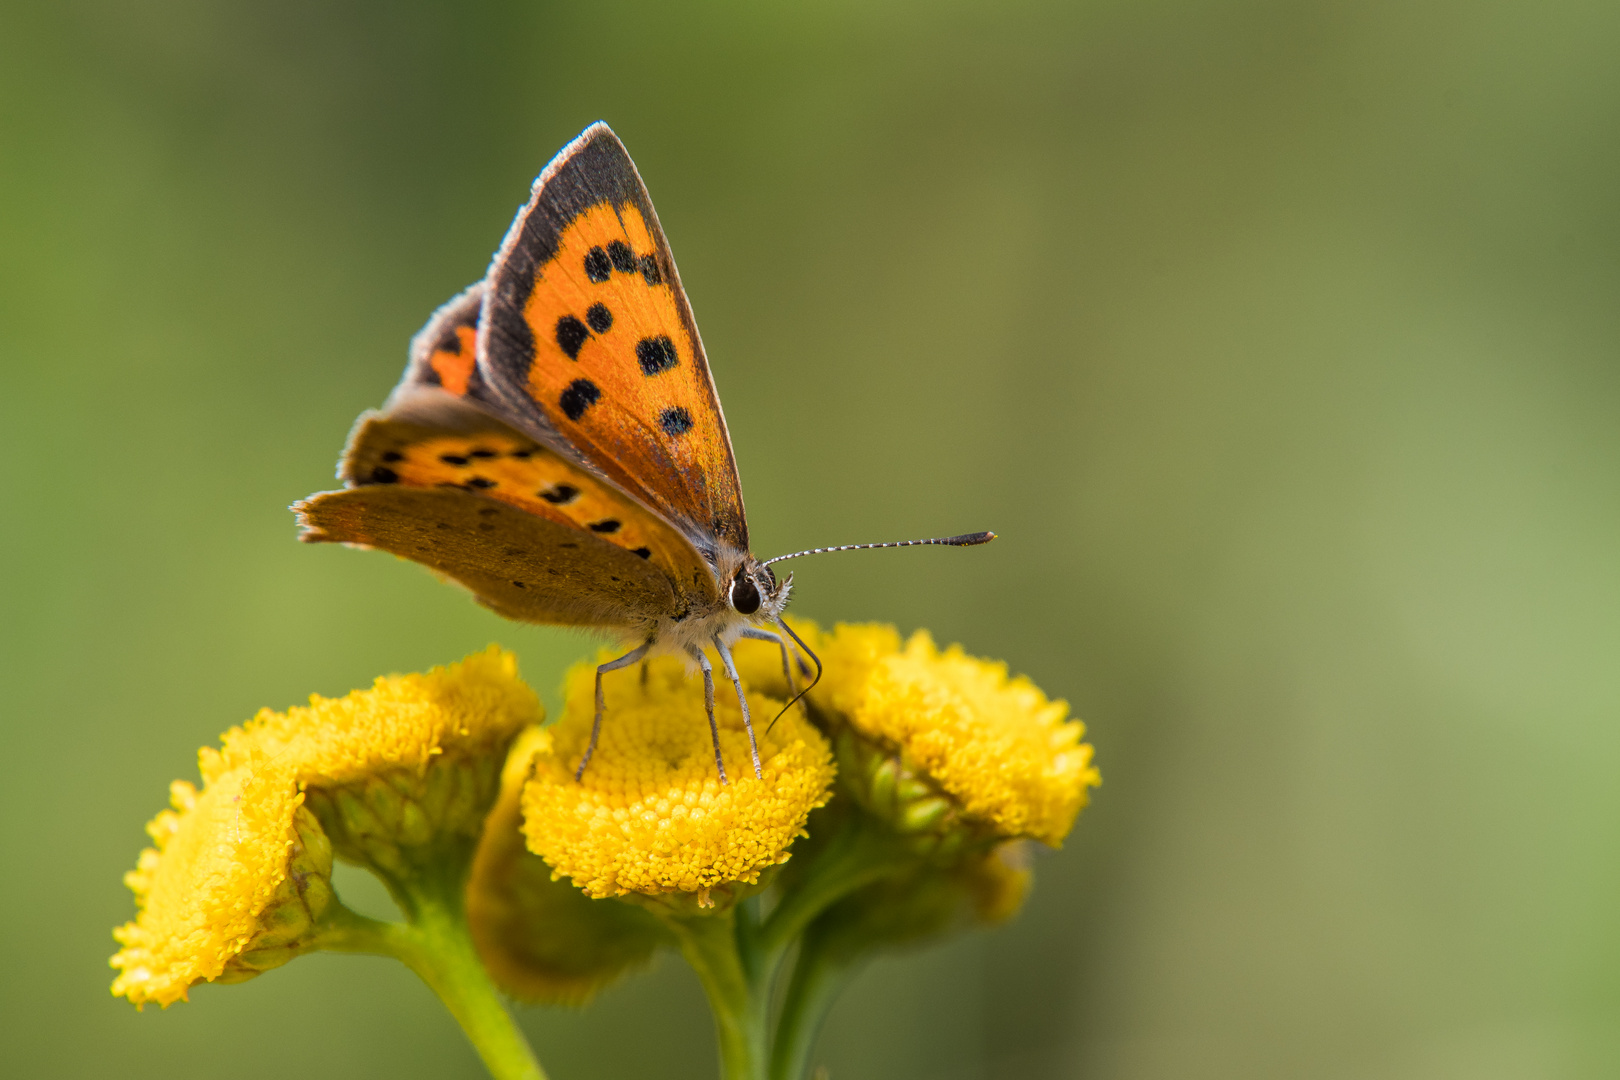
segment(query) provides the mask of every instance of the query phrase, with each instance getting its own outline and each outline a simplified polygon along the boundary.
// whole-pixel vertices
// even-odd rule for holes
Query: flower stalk
[[[829,838],[809,853],[795,875],[778,883],[776,903],[767,916],[759,917],[760,897],[751,897],[715,913],[658,899],[646,903],[671,929],[681,954],[696,973],[708,999],[715,1024],[722,1080],[800,1080],[815,1036],[836,995],[856,966],[821,948],[813,930],[826,912],[854,893],[896,872],[899,843],[854,815],[828,815]],[[792,975],[786,1000],[773,1018],[771,1003],[792,958]]]
[[[522,1032],[517,1026],[478,955],[467,925],[460,878],[448,876],[417,879],[408,886],[410,920],[405,923],[384,922],[361,916],[339,905],[317,940],[318,947],[333,951],[390,956],[403,962],[429,986],[451,1012],[495,1080],[545,1080],[545,1074]]]
[[[815,1040],[833,1004],[858,968],[858,961],[828,948],[825,936],[813,928],[803,937],[783,1002],[773,1044],[769,1080],[800,1080],[806,1074]]]
[[[768,1056],[768,980],[760,976],[744,906],[740,905],[715,916],[670,914],[665,919],[677,940],[679,951],[698,977],[706,993],[714,1020],[722,1080],[767,1080]]]

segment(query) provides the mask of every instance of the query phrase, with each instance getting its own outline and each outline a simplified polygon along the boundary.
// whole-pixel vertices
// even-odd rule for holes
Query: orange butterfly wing
[[[535,182],[530,202],[518,215],[490,269],[478,342],[479,373],[503,418],[564,455],[574,454],[680,529],[711,563],[748,548],[746,520],[729,436],[688,301],[646,190],[622,144],[605,124],[595,124],[561,152]]]

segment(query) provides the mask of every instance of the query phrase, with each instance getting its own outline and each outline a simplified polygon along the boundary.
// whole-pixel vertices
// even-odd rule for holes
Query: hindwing
[[[464,584],[485,604],[503,615],[532,622],[633,627],[652,619],[680,619],[695,604],[706,609],[719,597],[712,572],[684,536],[610,483],[445,391],[418,384],[402,397],[404,418],[369,412],[356,425],[339,471],[347,490],[319,494],[297,505],[308,542],[337,541],[381,548],[422,563]]]

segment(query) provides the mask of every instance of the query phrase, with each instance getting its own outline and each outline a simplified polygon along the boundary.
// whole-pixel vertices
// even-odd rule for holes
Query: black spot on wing
[[[440,455],[440,460],[444,463],[456,466],[464,466],[469,463],[469,459],[465,456],[454,454],[446,453]]]
[[[592,125],[548,166],[545,183],[536,189],[509,234],[489,276],[483,312],[487,321],[486,358],[496,373],[495,382],[505,386],[524,386],[535,355],[535,340],[524,312],[535,285],[539,269],[557,257],[562,232],[590,207],[636,205],[650,225],[655,219],[649,200],[624,147],[605,125]],[[482,372],[474,369],[467,396],[482,399]]]
[[[386,451],[381,456],[381,460],[392,463],[400,461],[404,459],[404,455],[397,451]]]
[[[468,482],[472,487],[480,489],[488,489],[497,486],[497,482],[493,480],[483,477],[473,477]]]
[[[555,327],[555,338],[558,344],[570,359],[576,360],[583,345],[590,336],[590,332],[585,325],[572,315],[567,315],[559,319]]]
[[[651,254],[640,257],[640,269],[646,285],[653,286],[661,284],[662,278],[656,257]]]
[[[678,359],[674,345],[669,337],[661,335],[656,337],[640,339],[635,349],[639,365],[644,376],[650,377],[676,366]]]
[[[559,404],[568,419],[576,422],[583,416],[587,409],[600,399],[602,393],[595,383],[587,379],[575,379],[561,394]]]
[[[591,523],[588,528],[593,532],[601,534],[612,534],[618,532],[621,527],[621,522],[616,519],[609,519]]]
[[[650,548],[644,546],[633,549],[632,553],[644,559],[649,559],[652,553]]]
[[[693,426],[693,420],[688,410],[683,407],[676,406],[664,409],[660,414],[659,419],[660,425],[667,435],[674,436],[681,436],[690,431]]]
[[[589,280],[595,283],[605,282],[611,277],[612,265],[608,255],[601,247],[592,247],[584,258],[584,269]]]
[[[478,448],[470,451],[469,456],[473,458],[486,459],[492,459],[498,456],[497,452],[484,448]]]
[[[586,320],[591,330],[598,334],[603,333],[610,329],[613,323],[613,316],[605,304],[595,303],[586,311]]]
[[[369,484],[389,484],[396,483],[399,478],[395,471],[384,466],[377,466],[371,472],[365,482]]]
[[[614,269],[626,273],[636,272],[638,268],[638,263],[634,253],[630,246],[622,241],[615,240],[607,247],[607,253],[611,260]]]
[[[547,502],[556,505],[566,505],[576,499],[580,494],[579,489],[564,482],[539,492],[540,497]]]

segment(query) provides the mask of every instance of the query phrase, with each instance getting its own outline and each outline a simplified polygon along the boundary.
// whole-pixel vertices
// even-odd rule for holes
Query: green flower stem
[[[803,1080],[816,1037],[832,1006],[859,966],[859,957],[846,956],[843,951],[832,948],[813,927],[804,937],[783,1004],[773,1043],[770,1080]]]
[[[453,1014],[495,1080],[545,1080],[545,1074],[525,1038],[512,1019],[477,954],[467,925],[459,891],[451,887],[413,892],[412,921],[407,924],[377,921],[357,914],[333,901],[316,945],[327,950],[391,956],[403,962],[422,978]]]
[[[773,1056],[784,1068],[801,1070],[819,1026],[843,981],[839,974],[853,965],[837,965],[821,950],[801,951],[786,1007],[777,1027],[777,1043],[786,1037],[790,1045],[771,1048],[771,997],[778,975],[795,942],[826,909],[858,889],[889,874],[900,864],[892,837],[858,819],[845,824],[808,862],[767,918],[759,919],[756,896],[718,914],[684,913],[672,908],[649,905],[672,930],[682,953],[704,987],[715,1022],[722,1080],[768,1080],[775,1075],[797,1080],[797,1073],[772,1071]]]
[[[886,832],[875,829],[861,817],[852,817],[827,847],[818,852],[795,887],[787,892],[758,931],[756,947],[764,973],[771,977],[793,943],[819,914],[845,896],[891,873],[899,862],[895,846]]]
[[[767,1080],[767,1035],[769,978],[764,978],[750,947],[745,949],[739,934],[735,908],[722,914],[685,916],[669,914],[663,918],[675,933],[681,952],[704,986],[715,1022],[722,1080]]]

